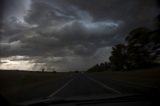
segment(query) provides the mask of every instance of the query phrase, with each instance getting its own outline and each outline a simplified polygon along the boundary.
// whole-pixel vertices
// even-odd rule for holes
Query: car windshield
[[[0,12],[1,16],[0,21],[0,99],[0,105],[48,105],[64,103],[75,103],[78,105],[94,103],[99,104],[106,102],[114,103],[125,102],[133,102],[128,106],[131,106],[138,101],[139,105],[147,103],[154,103],[159,98],[160,92],[160,10],[160,4],[159,0],[2,0],[0,4]]]

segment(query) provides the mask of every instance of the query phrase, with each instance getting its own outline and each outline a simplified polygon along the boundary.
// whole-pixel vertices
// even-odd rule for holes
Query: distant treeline
[[[111,70],[131,70],[145,68],[157,66],[159,66],[160,60],[160,16],[159,14],[156,18],[156,28],[153,30],[149,29],[145,27],[140,27],[133,30],[129,33],[125,39],[125,43],[123,44],[118,44],[113,47],[112,48],[111,56],[110,56],[108,64],[107,62],[106,62],[95,65],[92,67],[88,69],[88,71],[93,72]]]

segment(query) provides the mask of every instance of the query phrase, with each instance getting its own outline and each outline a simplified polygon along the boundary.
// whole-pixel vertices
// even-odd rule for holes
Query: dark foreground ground
[[[13,104],[18,103],[22,103],[28,101],[38,101],[42,99],[49,98],[61,98],[66,99],[70,98],[71,99],[76,98],[81,99],[105,97],[110,97],[122,95],[142,94],[146,94],[153,91],[158,93],[160,91],[158,91],[160,87],[160,71],[159,67],[154,69],[150,69],[133,71],[129,72],[112,72],[110,71],[106,72],[84,73],[51,73],[33,72],[29,72],[7,71],[0,71],[0,83],[1,85],[0,90],[0,94],[4,96],[9,102]]]

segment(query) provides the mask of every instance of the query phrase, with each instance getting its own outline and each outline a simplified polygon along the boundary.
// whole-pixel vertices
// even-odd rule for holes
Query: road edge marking
[[[102,82],[99,81],[95,79],[90,77],[91,76],[85,75],[87,78],[93,81],[99,85],[103,87],[108,90],[110,90],[116,93],[121,94],[123,94],[121,92],[115,89],[108,86]]]

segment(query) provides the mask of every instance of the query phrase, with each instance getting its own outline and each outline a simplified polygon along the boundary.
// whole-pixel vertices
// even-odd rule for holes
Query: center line
[[[54,92],[47,97],[49,98],[54,96],[64,88],[73,81],[75,77],[73,78],[67,82],[61,87]]]

